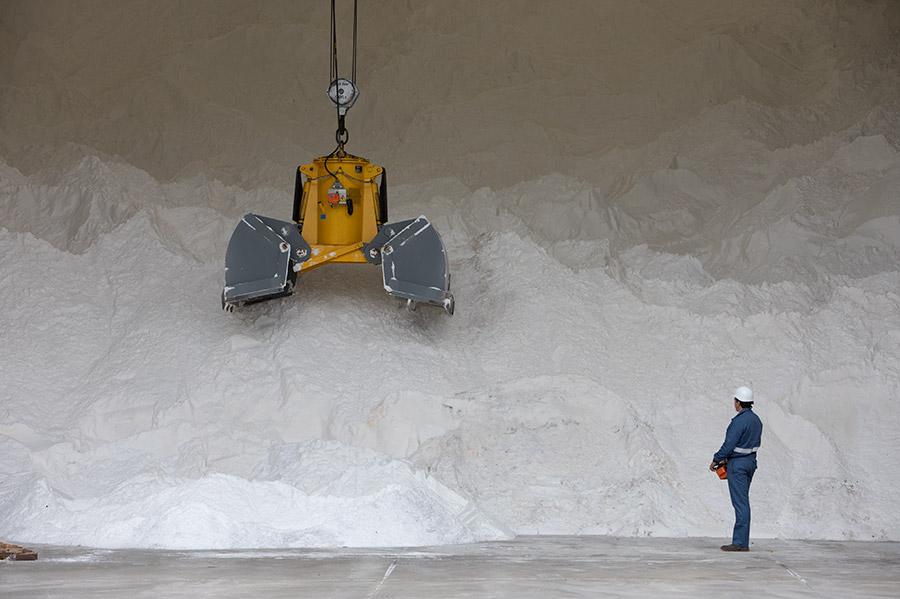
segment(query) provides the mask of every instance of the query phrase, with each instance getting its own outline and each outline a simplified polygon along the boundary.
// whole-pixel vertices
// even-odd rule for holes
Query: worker
[[[732,419],[727,429],[724,443],[714,455],[709,469],[714,472],[721,464],[726,464],[728,485],[731,501],[735,511],[735,521],[731,544],[721,546],[721,551],[749,551],[749,537],[751,514],[749,499],[749,489],[757,464],[756,454],[761,444],[762,424],[760,419],[753,411],[753,394],[750,388],[742,386],[734,391],[734,407],[737,414]]]

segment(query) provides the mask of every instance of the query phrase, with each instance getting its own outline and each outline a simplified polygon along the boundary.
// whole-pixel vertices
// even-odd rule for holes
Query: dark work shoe
[[[729,545],[724,545],[720,547],[721,550],[727,552],[745,552],[749,551],[749,547],[745,547],[732,544],[727,544]]]

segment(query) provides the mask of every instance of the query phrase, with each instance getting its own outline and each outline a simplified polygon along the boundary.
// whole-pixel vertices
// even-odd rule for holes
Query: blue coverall
[[[733,533],[732,544],[741,547],[749,547],[749,535],[751,515],[749,500],[749,488],[757,466],[756,453],[761,443],[762,425],[761,421],[751,408],[744,408],[732,419],[727,429],[725,440],[718,452],[714,453],[713,462],[727,461],[727,479],[731,501],[735,511],[735,522]]]

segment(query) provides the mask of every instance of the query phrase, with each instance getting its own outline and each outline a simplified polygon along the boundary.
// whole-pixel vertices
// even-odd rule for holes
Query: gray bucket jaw
[[[238,224],[231,238],[226,252],[225,269],[225,284],[222,296],[222,307],[230,311],[237,306],[290,295],[293,291],[299,265],[311,258],[311,250],[296,224],[248,213]],[[383,225],[376,237],[362,248],[369,263],[382,265],[384,289],[390,294],[405,300],[411,309],[421,303],[442,307],[449,315],[454,313],[454,298],[449,291],[450,275],[446,252],[440,236],[425,216]]]
[[[223,308],[228,309],[245,304],[292,294],[296,276],[293,265],[307,261],[310,256],[310,247],[302,237],[296,224],[248,213],[237,226],[229,242],[225,262],[225,284],[222,296]]]
[[[375,264],[381,263],[385,290],[391,295],[407,300],[411,307],[419,302],[442,307],[451,316],[455,307],[454,298],[449,291],[450,281],[449,267],[446,252],[440,236],[425,216],[418,218],[384,225],[379,233],[364,249],[367,260]]]

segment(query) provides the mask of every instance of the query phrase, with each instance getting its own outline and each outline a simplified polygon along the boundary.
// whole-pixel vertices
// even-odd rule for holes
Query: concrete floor
[[[0,596],[21,599],[36,597],[98,598],[261,597],[266,599],[310,597],[371,599],[489,597],[541,598],[560,597],[900,597],[900,544],[762,540],[753,544],[751,553],[727,554],[718,551],[719,539],[633,539],[601,537],[520,537],[514,541],[450,547],[378,550],[273,550],[188,552],[41,547],[39,562],[0,562]]]

